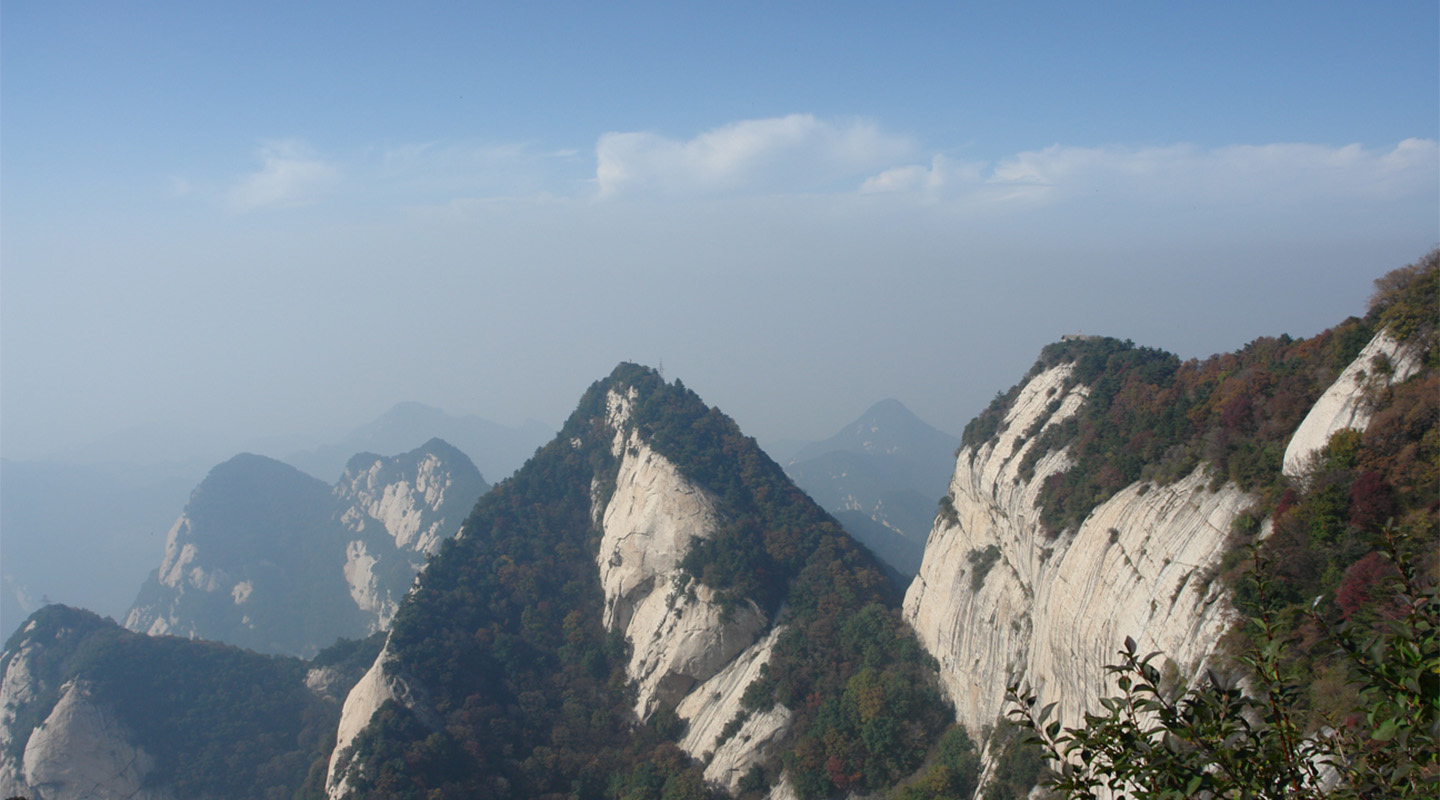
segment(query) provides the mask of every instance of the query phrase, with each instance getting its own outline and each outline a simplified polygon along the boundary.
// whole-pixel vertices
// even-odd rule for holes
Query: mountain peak
[[[906,453],[923,458],[936,454],[947,462],[959,442],[956,438],[924,422],[898,400],[891,398],[876,402],[856,420],[828,439],[808,445],[797,454],[791,464],[815,458],[830,452],[847,452],[897,455]]]

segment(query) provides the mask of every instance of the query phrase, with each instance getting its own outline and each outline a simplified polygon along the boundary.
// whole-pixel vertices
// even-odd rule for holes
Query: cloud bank
[[[293,142],[271,142],[260,147],[261,170],[241,177],[227,195],[230,207],[240,211],[312,205],[331,195],[344,178],[350,198],[403,207],[447,207],[482,200],[488,205],[542,198],[609,203],[651,199],[678,202],[690,198],[743,200],[766,197],[858,199],[901,208],[912,202],[983,220],[1040,210],[1074,208],[1084,216],[1130,212],[1148,214],[1167,209],[1209,213],[1264,207],[1264,214],[1293,213],[1298,209],[1407,200],[1439,201],[1440,148],[1433,139],[1408,139],[1388,147],[1302,143],[1265,143],[1207,147],[1184,143],[1150,147],[1054,145],[984,160],[925,150],[910,137],[890,132],[867,120],[826,120],[807,113],[781,117],[735,121],[682,140],[640,130],[599,135],[590,163],[581,151],[512,142],[433,142],[370,148],[346,157],[320,158]]]
[[[739,121],[706,132],[688,141],[679,141],[648,132],[617,132],[601,135],[596,148],[598,193],[602,198],[642,193],[666,195],[771,192],[787,193],[825,190],[857,178],[914,153],[914,145],[904,137],[888,134],[866,121],[829,122],[807,114],[793,114],[786,117]]]

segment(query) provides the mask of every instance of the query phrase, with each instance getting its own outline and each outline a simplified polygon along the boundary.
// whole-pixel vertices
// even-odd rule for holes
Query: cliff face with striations
[[[1291,439],[1284,454],[1284,474],[1293,479],[1301,478],[1313,456],[1326,445],[1335,432],[1346,429],[1364,430],[1374,414],[1377,394],[1387,387],[1403,382],[1418,373],[1423,365],[1423,348],[1400,342],[1386,330],[1381,330],[1314,405]]]
[[[1236,528],[1256,523],[1246,512],[1260,500],[1231,481],[1212,477],[1217,467],[1202,460],[1177,480],[1138,480],[1120,487],[1088,511],[1081,522],[1056,531],[1042,521],[1046,495],[1077,462],[1072,447],[1047,433],[1084,434],[1073,422],[1091,399],[1092,387],[1077,379],[1075,361],[1039,367],[1015,391],[989,437],[961,448],[945,500],[929,537],[922,567],[907,592],[903,612],[940,665],[941,680],[955,704],[957,720],[974,733],[989,729],[1004,717],[1006,687],[1019,682],[1033,688],[1040,704],[1055,703],[1055,717],[1068,727],[1080,724],[1095,699],[1115,692],[1103,667],[1115,662],[1125,639],[1133,636],[1141,653],[1161,651],[1174,661],[1180,678],[1193,679],[1237,616],[1228,593],[1215,577]],[[1273,451],[1290,480],[1298,477],[1305,460],[1324,448],[1333,433],[1346,428],[1363,430],[1371,415],[1377,390],[1411,377],[1418,370],[1423,348],[1400,344],[1382,329],[1310,408],[1303,420]]]
[[[773,646],[773,638],[764,643],[757,641],[770,624],[765,613],[751,600],[727,610],[714,591],[683,572],[680,565],[694,539],[711,537],[720,525],[716,499],[682,476],[674,464],[651,448],[636,431],[625,432],[632,395],[613,392],[607,398],[609,424],[616,430],[611,454],[620,459],[615,488],[599,515],[603,534],[596,559],[605,596],[604,624],[608,630],[623,632],[632,650],[626,672],[637,687],[635,714],[645,720],[660,706],[675,708],[678,716],[689,723],[692,731],[680,745],[695,758],[714,752],[721,729],[709,730],[697,722],[701,716],[722,726],[741,713],[740,698],[755,672]],[[779,706],[771,716],[749,720],[752,728],[725,753],[716,753],[706,776],[733,790],[746,769],[758,760],[759,748],[743,746],[757,737],[768,740],[784,729],[789,713]]]

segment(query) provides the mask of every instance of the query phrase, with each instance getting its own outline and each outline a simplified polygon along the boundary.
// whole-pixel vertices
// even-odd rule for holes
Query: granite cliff
[[[1365,484],[1394,511],[1405,479],[1365,470],[1371,419],[1405,417],[1409,431],[1371,436],[1418,444],[1434,437],[1434,407],[1421,383],[1434,380],[1434,329],[1402,340],[1379,310],[1308,341],[1261,340],[1234,354],[1191,363],[1110,340],[1078,338],[1051,346],[1024,381],[998,399],[969,429],[928,541],[923,564],[905,596],[904,614],[940,665],[940,675],[960,724],[982,738],[1005,717],[1007,686],[1027,685],[1064,726],[1077,726],[1115,686],[1105,671],[1130,636],[1142,651],[1166,654],[1170,680],[1192,681],[1214,660],[1220,641],[1238,619],[1231,583],[1218,577],[1238,561],[1229,554],[1246,541],[1266,542],[1278,523],[1287,530],[1280,548],[1327,548],[1338,575],[1366,551],[1377,521],[1360,513]],[[1306,562],[1280,566],[1298,584],[1315,587],[1324,557],[1305,554]],[[1422,543],[1434,527],[1422,481],[1409,524]],[[1323,519],[1308,499],[1321,471],[1328,495],[1343,505]]]

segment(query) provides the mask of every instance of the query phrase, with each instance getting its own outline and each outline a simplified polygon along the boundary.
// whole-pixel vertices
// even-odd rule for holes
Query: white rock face
[[[86,800],[97,797],[124,797],[139,800],[168,800],[169,795],[141,789],[144,777],[154,766],[153,759],[130,740],[128,733],[109,713],[92,701],[88,688],[83,682],[71,682],[62,689],[61,697],[45,721],[31,732],[23,757],[23,784],[26,790],[45,800]]]
[[[342,569],[352,599],[358,608],[375,616],[377,625],[387,624],[398,608],[398,602],[383,584],[375,569],[379,559],[367,552],[366,542],[360,540],[352,540],[346,544],[345,561]]]
[[[710,537],[719,526],[713,499],[684,479],[670,462],[632,434],[622,458],[615,489],[602,515],[603,536],[597,559],[606,600],[603,622],[610,629],[627,629],[637,606],[675,575],[692,539]]]
[[[1284,456],[1283,472],[1288,478],[1297,479],[1302,477],[1313,455],[1325,447],[1334,433],[1344,429],[1365,430],[1374,412],[1370,399],[1376,391],[1404,381],[1419,372],[1423,364],[1423,354],[1420,348],[1409,346],[1396,340],[1385,330],[1375,336],[1314,405],[1292,437]]]
[[[168,532],[164,553],[157,575],[160,585],[172,590],[175,596],[181,596],[192,590],[203,592],[212,592],[225,588],[233,593],[235,588],[220,569],[207,571],[201,562],[199,548],[192,540],[192,521],[183,512]],[[177,613],[177,602],[166,605],[135,606],[128,611],[124,624],[129,629],[152,635],[170,635],[194,637],[196,633],[194,623]]]
[[[370,621],[369,633],[387,627],[415,574],[446,538],[455,534],[465,513],[484,488],[478,473],[457,479],[458,464],[448,462],[440,453],[418,452],[406,455],[353,460],[333,491],[340,525],[352,537],[345,545],[343,572],[352,600]]]
[[[17,749],[19,733],[16,729],[18,713],[36,701],[37,680],[31,668],[31,662],[39,646],[27,641],[23,643],[5,668],[3,676],[0,680],[0,792],[7,796],[24,795],[29,790],[24,781],[23,760],[13,759],[10,754]],[[26,632],[35,626],[33,620]]]
[[[447,526],[454,523],[437,516],[454,481],[444,461],[435,454],[426,454],[420,458],[414,475],[398,481],[389,478],[389,459],[377,458],[371,466],[357,473],[347,471],[336,491],[337,496],[345,499],[350,505],[342,517],[342,522],[357,532],[365,529],[368,519],[379,523],[400,550],[433,554],[445,538],[454,533]]]
[[[345,700],[337,729],[336,744],[328,763],[326,785],[329,798],[343,798],[349,794],[351,769],[346,760],[347,750],[383,704],[389,700],[403,701],[408,693],[397,677],[386,674],[386,665],[393,659],[387,642],[371,667],[350,691]]]
[[[336,486],[328,486],[273,459],[242,454],[216,467],[196,491],[168,535],[162,564],[153,579],[146,582],[123,624],[133,631],[217,640],[265,651],[311,655],[338,637],[362,637],[387,626],[426,558],[457,530],[474,502],[488,487],[468,457],[441,441],[435,439],[414,451],[389,458],[365,453],[354,457]]]
[[[1102,666],[1114,662],[1126,636],[1134,637],[1143,651],[1160,650],[1172,655],[1184,670],[1196,670],[1234,613],[1217,586],[1207,586],[1202,577],[1220,558],[1233,518],[1253,500],[1231,485],[1211,494],[1201,471],[1169,487],[1133,484],[1093,511],[1079,528],[1052,541],[1043,531],[1035,501],[1046,478],[1071,466],[1067,452],[1050,453],[1038,461],[1032,478],[1023,481],[1018,467],[1035,438],[1021,438],[1059,400],[1046,428],[1074,414],[1087,397],[1085,386],[1062,389],[1072,367],[1063,365],[1037,375],[1023,387],[995,440],[960,452],[948,495],[957,514],[936,518],[920,572],[907,591],[903,612],[928,650],[939,660],[942,683],[956,705],[957,718],[975,737],[1003,716],[1006,685],[1017,680],[1034,687],[1042,703],[1058,702],[1057,716],[1066,726],[1080,723],[1086,701],[1111,691]]]
[[[609,631],[622,631],[632,648],[626,672],[637,688],[634,712],[643,720],[666,704],[692,723],[682,747],[697,756],[717,750],[705,776],[731,789],[788,729],[791,712],[779,706],[747,720],[739,733],[722,745],[716,745],[722,728],[739,713],[741,695],[771,655],[777,631],[762,639],[770,622],[754,602],[746,601],[727,609],[714,590],[688,578],[679,566],[694,541],[714,536],[721,524],[715,499],[690,480],[627,425],[637,394],[633,388],[624,394],[613,391],[607,397],[606,422],[613,433],[609,450],[620,461],[614,488],[605,498],[598,479],[591,486],[591,518],[602,530],[596,563],[604,596],[603,623]],[[420,712],[426,707],[410,696],[406,682],[386,672],[389,645],[346,698],[326,784],[330,798],[344,798],[352,786],[344,753],[384,702],[392,699]]]
[[[679,566],[693,539],[712,537],[719,524],[713,499],[680,475],[676,467],[633,434],[623,440],[617,433],[621,462],[614,492],[601,515],[603,535],[597,556],[605,602],[603,622],[609,630],[623,630],[633,649],[627,673],[640,686],[635,707],[636,715],[646,719],[659,705],[676,703],[696,685],[710,678],[754,642],[767,623],[763,613],[751,602],[725,612],[711,588],[697,584],[684,575]],[[612,393],[611,409],[624,409],[625,399]],[[618,410],[612,417],[623,422]]]
[[[761,761],[789,728],[791,713],[781,705],[746,720],[740,731],[722,745],[716,745],[724,726],[740,713],[740,697],[770,657],[779,629],[760,639],[768,624],[765,614],[751,602],[725,611],[712,589],[687,578],[679,567],[693,540],[712,537],[720,525],[714,499],[682,476],[677,468],[634,433],[624,433],[634,397],[612,392],[607,399],[607,422],[616,431],[611,452],[621,459],[614,491],[601,511],[594,497],[603,534],[597,557],[605,600],[603,622],[609,630],[623,630],[633,649],[627,672],[638,688],[635,711],[642,720],[663,705],[676,705],[677,715],[690,723],[680,747],[695,757],[713,753],[705,778],[732,790],[752,765]]]
[[[746,688],[760,676],[784,627],[780,626],[745,651],[720,672],[690,693],[676,709],[677,715],[688,722],[686,733],[679,743],[680,747],[694,757],[709,760],[704,772],[706,779],[722,786],[732,793],[752,766],[763,761],[789,730],[793,715],[790,710],[778,704],[766,712],[750,715],[735,734],[724,743],[718,741],[726,725],[743,712],[739,702]]]

